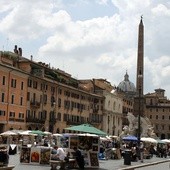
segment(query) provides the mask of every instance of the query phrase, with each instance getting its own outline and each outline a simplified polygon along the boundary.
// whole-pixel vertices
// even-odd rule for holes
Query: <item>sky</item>
[[[58,68],[70,74],[77,79],[83,79],[102,78],[107,80],[114,86],[118,86],[119,83],[124,80],[124,76],[127,70],[130,81],[136,85],[137,55],[138,37],[138,27],[140,22],[141,16],[143,16],[144,32],[144,94],[153,92],[159,88],[165,89],[165,95],[169,100],[170,96],[170,47],[169,43],[170,39],[170,0],[91,0],[4,0],[0,0],[0,51],[13,51],[15,45],[22,48],[23,56],[30,59],[31,54],[36,62],[40,61],[50,65],[50,67]]]

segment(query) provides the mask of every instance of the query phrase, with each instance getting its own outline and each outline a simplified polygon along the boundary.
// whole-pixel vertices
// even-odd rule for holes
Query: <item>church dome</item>
[[[117,87],[118,92],[119,91],[128,92],[136,92],[136,89],[134,84],[130,81],[129,80],[129,74],[128,76],[127,71],[124,77],[124,80],[122,82],[121,81]]]

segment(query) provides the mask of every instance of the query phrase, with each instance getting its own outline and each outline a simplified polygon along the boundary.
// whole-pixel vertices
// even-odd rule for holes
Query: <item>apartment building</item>
[[[146,103],[145,114],[150,120],[154,127],[154,131],[159,138],[163,139],[167,138],[168,140],[170,137],[170,123],[169,125],[170,117],[170,101],[165,95],[165,91],[166,90],[158,88],[160,89],[155,89],[155,92],[146,94],[145,97]]]
[[[60,133],[65,132],[64,128],[73,125],[85,123],[89,123],[102,130],[103,110],[103,97],[99,95],[87,90],[78,80],[74,78],[69,74],[59,69],[51,68],[50,65],[40,62],[34,62],[32,57],[29,59],[22,57],[22,49],[15,46],[14,52],[0,52],[0,84],[1,82],[0,91],[1,95],[0,106],[0,131],[2,132],[6,130],[13,129],[24,129],[22,130],[31,129],[37,129],[50,131],[54,133]]]
[[[102,79],[101,77],[101,79],[83,80],[81,80],[81,84],[85,86],[84,87],[90,91],[99,95],[103,96],[104,100],[103,107],[103,116],[102,129],[109,135],[117,135],[117,136],[121,133],[122,127],[122,108],[123,108],[122,104],[122,99],[119,97],[114,93],[113,94],[114,89],[110,82],[109,83],[106,79]]]

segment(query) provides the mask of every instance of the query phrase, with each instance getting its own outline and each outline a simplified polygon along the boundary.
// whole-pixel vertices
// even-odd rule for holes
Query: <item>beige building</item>
[[[102,79],[85,80],[81,80],[81,84],[85,87],[93,92],[102,96],[103,96],[104,100],[103,107],[103,116],[102,129],[109,135],[118,135],[121,133],[122,127],[122,107],[123,109],[122,103],[122,99],[117,96],[117,95],[113,93],[113,87],[110,82],[109,82],[105,79],[104,79],[100,78]]]
[[[152,123],[154,127],[154,131],[157,135],[158,137],[162,139],[166,138],[169,139],[170,137],[170,123],[169,125],[170,117],[170,102],[165,95],[165,90],[163,89],[155,89],[155,92],[153,93],[149,93],[145,95],[146,104],[145,113],[148,118],[149,118]]]
[[[1,95],[0,104],[0,131],[2,132],[6,130],[13,129],[34,129],[47,130],[55,133],[59,133],[64,132],[64,128],[72,125],[76,125],[84,123],[89,123],[102,130],[103,110],[103,97],[90,91],[85,87],[82,86],[79,80],[72,78],[70,74],[66,73],[60,69],[50,68],[50,65],[40,62],[38,63],[33,61],[33,57],[29,60],[23,57],[22,56],[22,49],[15,46],[14,52],[0,52],[0,76],[1,82],[0,91]]]
[[[120,98],[114,93],[106,91],[103,91],[103,95],[105,98],[104,106],[103,121],[103,127],[104,131],[108,133],[110,135],[114,135],[119,136],[119,135],[122,131],[122,119],[123,115],[122,114],[123,102],[121,98]]]

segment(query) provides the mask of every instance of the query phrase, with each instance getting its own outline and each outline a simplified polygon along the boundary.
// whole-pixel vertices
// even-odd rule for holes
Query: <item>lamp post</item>
[[[140,135],[141,137],[141,87],[139,87],[139,90],[138,103],[139,101],[138,106],[138,147],[139,157],[142,163],[143,161],[143,152],[142,148],[141,148],[143,144],[142,145],[140,141],[141,139]]]
[[[141,129],[141,124],[140,126],[141,119],[140,121],[141,113],[141,88],[139,88],[139,94],[138,98],[139,96],[138,100],[139,104],[138,102],[138,141],[140,145],[140,141]]]
[[[52,133],[54,133],[54,127],[56,119],[56,115],[54,114],[56,114],[55,109],[56,111],[56,102],[53,102],[53,108],[52,121]]]

